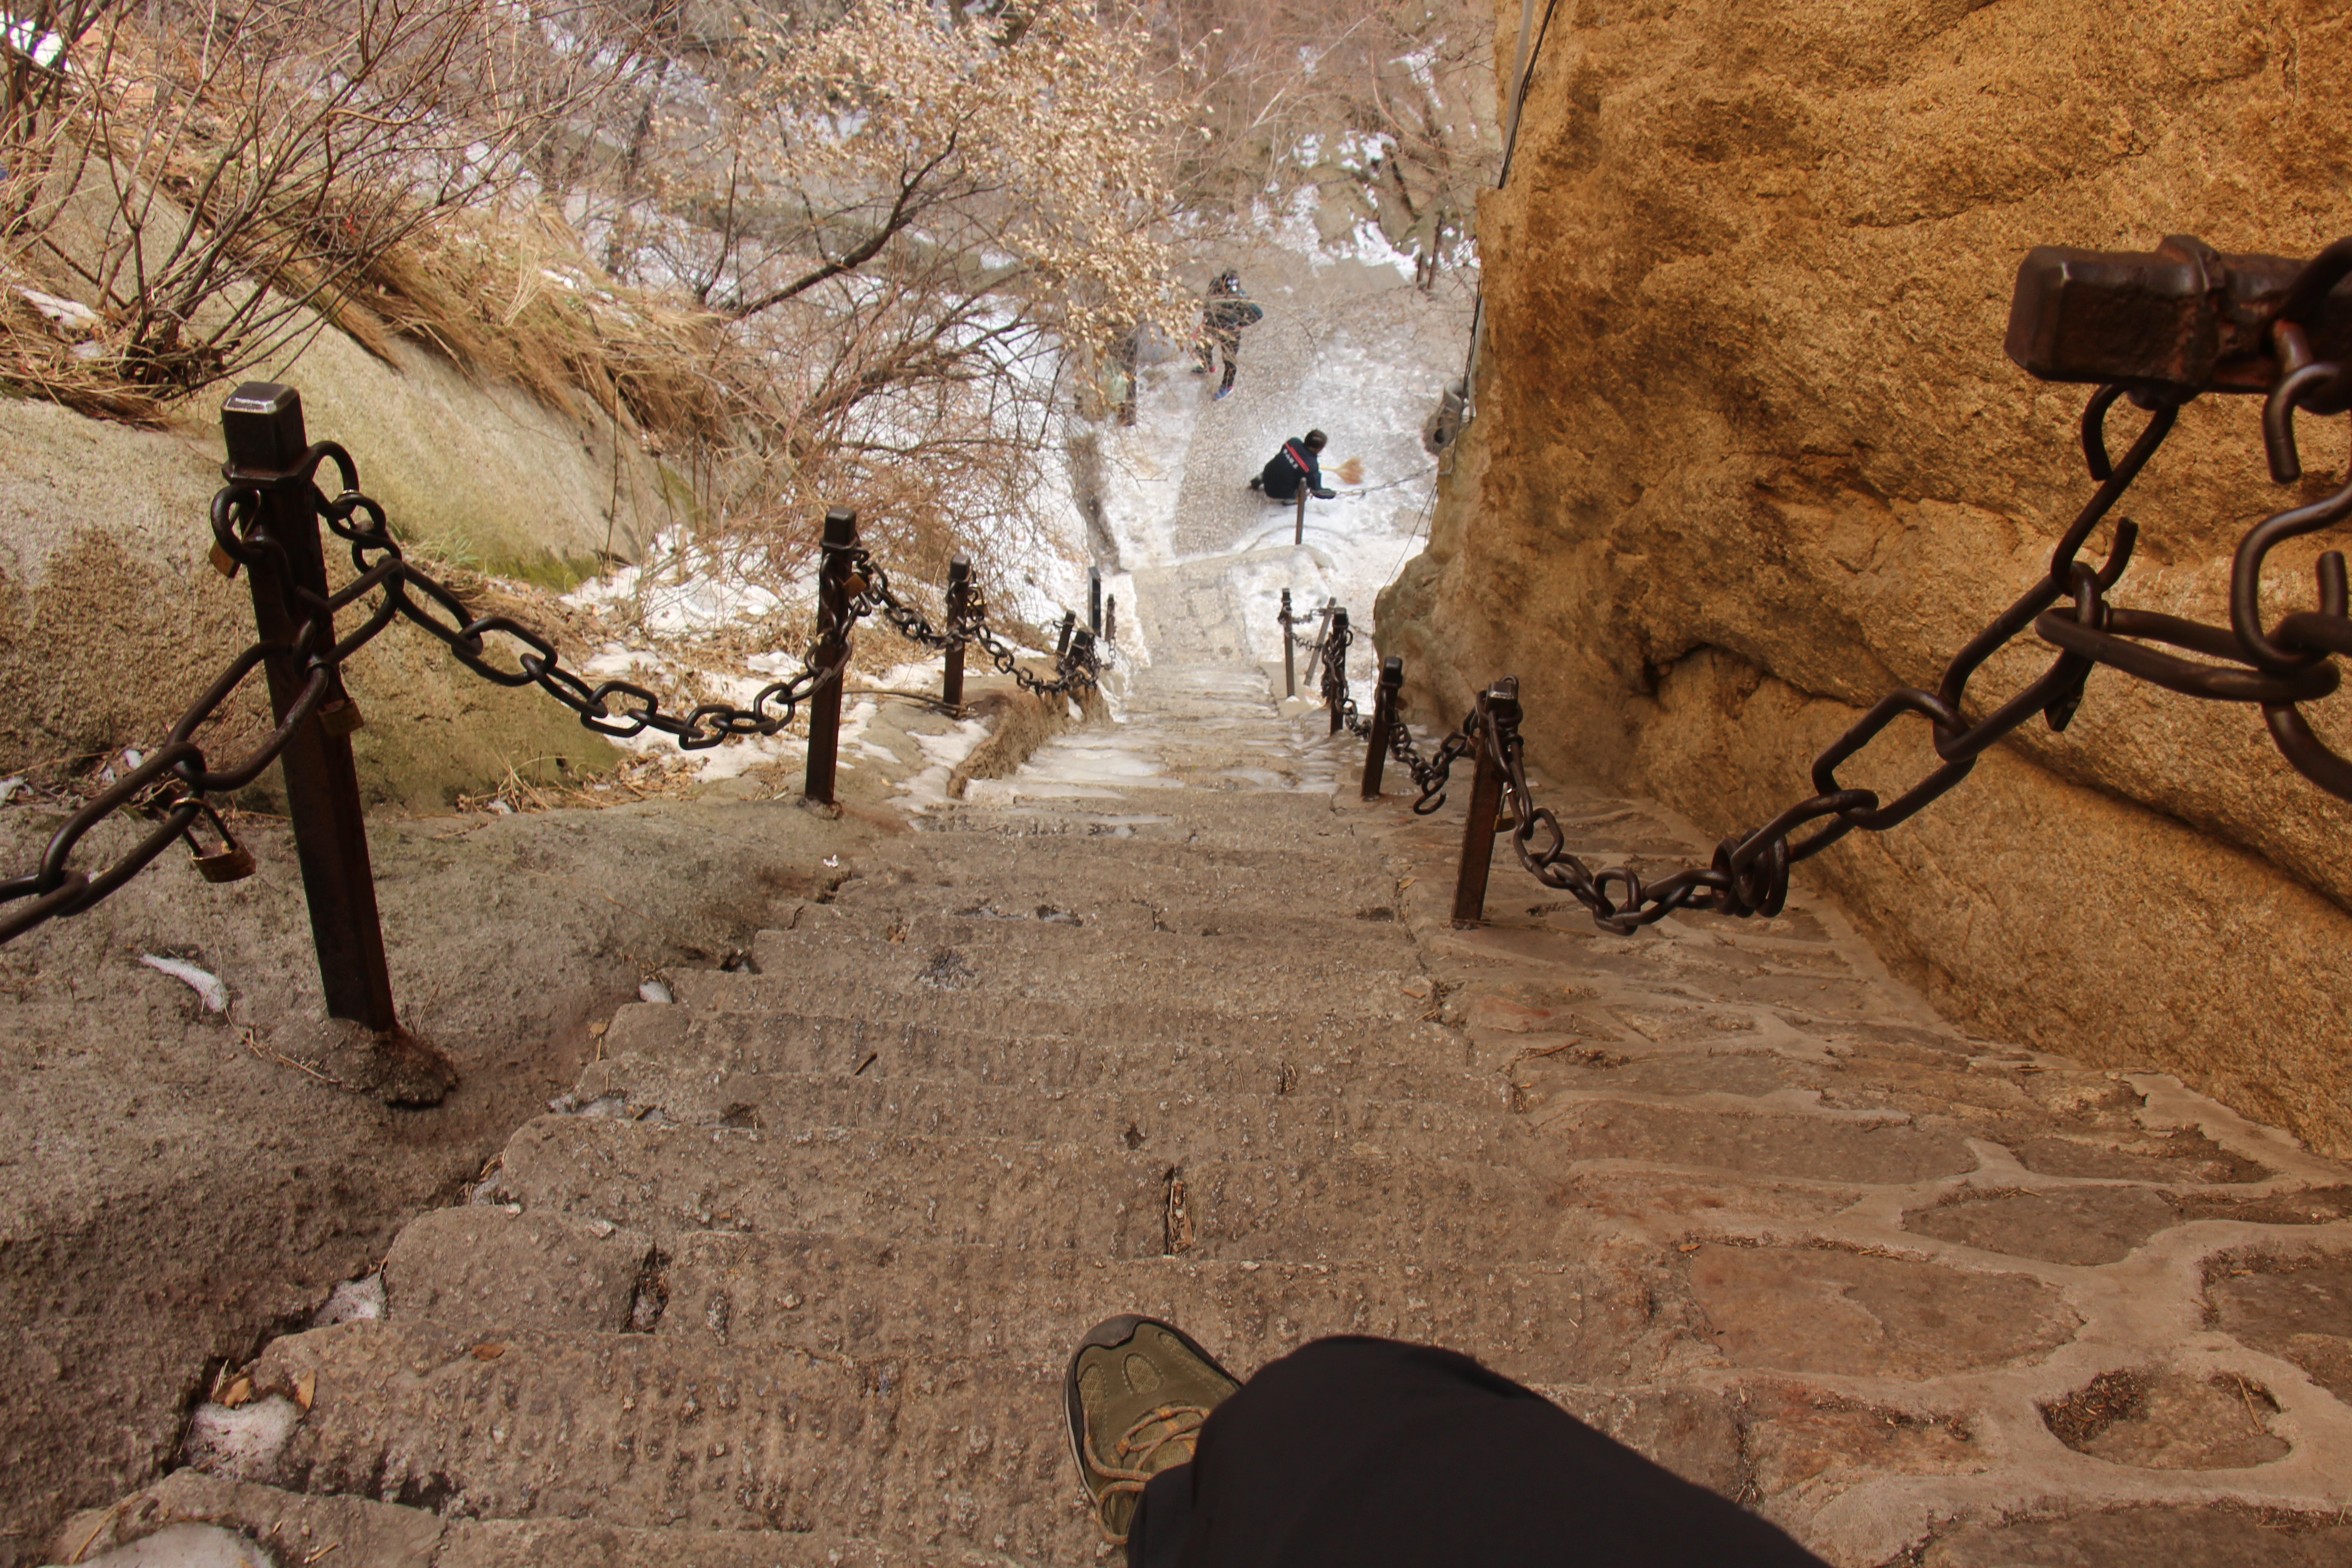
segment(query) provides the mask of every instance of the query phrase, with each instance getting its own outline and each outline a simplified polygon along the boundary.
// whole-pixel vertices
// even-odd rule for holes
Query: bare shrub
[[[1168,55],[1184,61],[1192,75],[1194,114],[1203,130],[1181,174],[1186,201],[1202,210],[1239,207],[1311,185],[1341,210],[1352,208],[1397,247],[1414,255],[1421,286],[1430,289],[1443,268],[1470,260],[1476,193],[1493,182],[1499,164],[1502,100],[1497,92],[1494,9],[1459,0],[1171,0],[1160,23]]]
[[[624,65],[626,54],[600,38],[592,11],[533,13],[493,0],[239,0],[202,7],[160,4],[137,12],[106,0],[85,0],[58,68],[11,98],[4,125],[10,174],[0,231],[12,269],[92,309],[101,320],[71,356],[79,378],[166,400],[196,390],[312,329],[313,310],[341,314],[356,281],[390,253],[448,216],[491,203],[525,182],[530,154]]]
[[[738,570],[782,577],[805,567],[810,518],[827,505],[858,506],[877,547],[928,577],[958,548],[1059,550],[1067,508],[1053,472],[1077,366],[1143,321],[1186,330],[1166,239],[1188,126],[1150,31],[1120,5],[1045,0],[973,8],[896,0],[756,14],[731,26],[668,0],[566,0],[526,9],[503,0],[39,1],[65,43],[63,67],[10,78],[0,240],[0,381],[110,417],[140,419],[331,322],[384,358],[403,338],[643,441],[687,480],[680,528]]]
[[[878,546],[933,574],[961,544],[1057,549],[1062,512],[1047,465],[1072,395],[1070,367],[1146,321],[1184,321],[1165,237],[1184,126],[1152,55],[1153,38],[1129,11],[1058,0],[978,12],[903,0],[869,0],[814,22],[760,17],[730,38],[688,38],[671,27],[677,58],[630,84],[635,104],[606,127],[608,198],[600,246],[613,273],[646,288],[669,283],[728,322],[726,363],[741,408],[731,460],[714,465],[707,520],[738,537],[774,538],[759,560],[787,560],[815,503],[858,505]]]

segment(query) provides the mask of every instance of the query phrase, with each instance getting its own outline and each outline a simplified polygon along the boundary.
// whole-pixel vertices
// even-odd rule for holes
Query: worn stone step
[[[1334,811],[1328,788],[1280,793],[1160,789],[1058,804],[961,805],[932,808],[919,826],[926,830],[970,834],[994,833],[1017,838],[1033,837],[1139,839],[1214,847],[1311,854],[1328,852],[1336,843],[1351,840],[1348,819]]]
[[[849,901],[801,906],[791,925],[759,933],[788,948],[798,939],[835,937],[901,951],[926,945],[976,945],[993,954],[1034,954],[1056,963],[1115,963],[1183,961],[1193,966],[1224,964],[1235,988],[1249,988],[1274,963],[1419,971],[1419,950],[1391,908],[1366,918],[1328,908],[1305,929],[1285,926],[1297,920],[1297,911],[1234,910],[1219,931],[1185,931],[1152,922],[1142,907],[1130,905],[1135,917],[1097,923],[1059,909],[1041,916],[1034,907],[989,911],[986,893],[974,889],[942,901],[953,907],[896,910]],[[1292,930],[1272,952],[1263,939],[1268,931]]]
[[[1230,997],[1138,993],[1113,997],[999,992],[979,994],[950,984],[902,992],[873,984],[871,971],[851,964],[779,973],[714,971],[677,971],[671,986],[678,1003],[708,1016],[856,1017],[883,1027],[919,1026],[1021,1042],[1053,1040],[1098,1046],[1123,1059],[1136,1047],[1160,1046],[1256,1057],[1272,1075],[1289,1064],[1307,1072],[1311,1062],[1399,1062],[1411,1041],[1411,1060],[1469,1062],[1467,1049],[1457,1037],[1437,1045],[1430,984],[1417,975],[1367,983],[1393,999],[1394,1012],[1292,1006],[1285,996],[1262,992]]]
[[[1289,882],[1304,892],[1318,879],[1348,867],[1377,865],[1387,858],[1384,849],[1345,830],[1316,835],[1314,843],[1304,846],[1192,844],[1129,836],[1051,837],[1032,844],[991,832],[964,832],[935,824],[922,832],[878,842],[859,858],[859,863],[921,868],[947,863],[987,874],[1041,866],[1076,876],[1091,866],[1122,863],[1262,882]],[[1336,815],[1325,826],[1346,828],[1349,819]]]
[[[925,835],[888,844],[887,854],[862,861],[833,897],[843,905],[877,899],[903,901],[928,889],[935,891],[940,908],[951,910],[992,901],[1011,910],[1043,904],[1082,913],[1132,908],[1138,900],[1164,907],[1245,910],[1253,912],[1348,915],[1359,909],[1396,904],[1395,880],[1377,858],[1360,853],[1263,855],[1167,843],[1065,838],[1024,842],[984,836]]]
[[[1246,746],[1228,745],[1188,753],[1158,747],[1148,761],[1114,752],[1068,749],[1058,755],[1041,753],[1023,773],[1013,778],[973,781],[965,788],[964,805],[981,808],[1024,804],[1085,805],[1122,800],[1145,807],[1160,801],[1177,805],[1193,797],[1239,794],[1326,795],[1338,777],[1331,768],[1302,758],[1292,749],[1255,752]]]
[[[584,1076],[574,1100],[635,1119],[658,1112],[679,1121],[778,1131],[814,1127],[853,1128],[861,1132],[982,1137],[1145,1152],[1176,1160],[1226,1148],[1258,1157],[1307,1158],[1342,1152],[1361,1142],[1385,1148],[1403,1138],[1465,1158],[1491,1158],[1496,1142],[1516,1131],[1501,1112],[1471,1110],[1455,1104],[1373,1099],[1342,1092],[1307,1095],[1121,1088],[1050,1090],[907,1078],[877,1079],[854,1072],[793,1073],[683,1072],[636,1058],[608,1058]]]
[[[700,1232],[679,1237],[661,1272],[667,1304],[657,1330],[663,1337],[716,1344],[780,1343],[835,1353],[1011,1358],[1024,1364],[1054,1365],[1085,1328],[1113,1314],[1136,1310],[1179,1323],[1237,1370],[1251,1368],[1324,1334],[1376,1334],[1457,1348],[1523,1381],[1578,1381],[1621,1373],[1648,1308],[1636,1278],[1579,1255],[1572,1260],[1523,1260],[1504,1264],[1225,1260],[1186,1255],[1126,1260],[856,1237]]]
[[[825,1072],[1026,1088],[1043,1091],[1111,1089],[1123,1093],[1354,1095],[1499,1110],[1508,1103],[1509,1085],[1501,1075],[1468,1068],[1461,1037],[1427,1022],[1366,1027],[1356,1022],[1261,1023],[1184,1012],[1148,1019],[1143,1037],[1074,1032],[1063,1009],[971,1009],[1003,1032],[871,1017],[845,1020],[759,1007],[761,977],[703,973],[681,978],[678,988],[694,1005],[630,1004],[617,1011],[602,1043],[606,1059],[586,1068],[574,1099],[587,1102],[615,1092],[636,1098],[630,1073],[656,1073],[664,1110],[682,1121],[717,1121],[739,1095],[726,1081],[773,1073]]]
[[[251,1371],[256,1397],[309,1395],[310,1407],[260,1481],[291,1491],[369,1498],[478,1520],[552,1521],[639,1530],[769,1532],[780,1547],[803,1533],[868,1540],[897,1547],[979,1546],[1029,1561],[1089,1562],[1097,1542],[1072,1474],[1056,1367],[1022,1365],[1001,1357],[968,1361],[853,1358],[764,1346],[743,1350],[674,1341],[656,1334],[482,1333],[395,1320],[347,1323],[273,1341]]]
[[[1125,766],[1143,771],[1185,766],[1214,767],[1243,760],[1296,763],[1300,749],[1278,719],[1232,716],[1180,723],[1132,720],[1113,727],[1065,734],[1039,749],[1024,775],[1051,779],[1065,773],[1083,774],[1090,764],[1104,764],[1103,777],[1116,779]]]
[[[1422,1151],[1398,1154],[1373,1144],[1313,1159],[1251,1158],[1245,1151],[1188,1156],[979,1137],[887,1134],[837,1128],[785,1131],[655,1124],[606,1118],[543,1116],[511,1138],[485,1194],[646,1232],[660,1242],[696,1230],[854,1232],[888,1240],[960,1242],[1133,1258],[1182,1249],[1229,1258],[1498,1260],[1557,1257],[1571,1218],[1513,1168]],[[1401,1134],[1389,1142],[1409,1147],[1421,1139]]]
[[[662,1252],[646,1232],[517,1205],[475,1204],[425,1215],[404,1229],[383,1269],[389,1316],[475,1334],[643,1331],[740,1348],[761,1344],[857,1355],[1012,1356],[1028,1364],[1049,1365],[1083,1327],[1120,1311],[1143,1310],[1180,1322],[1240,1365],[1256,1363],[1327,1333],[1375,1333],[1448,1344],[1528,1380],[1570,1381],[1615,1373],[1647,1306],[1639,1272],[1606,1263],[1596,1247],[1568,1259],[1483,1263],[1233,1261],[1188,1254],[1127,1259],[827,1233],[683,1232]],[[1604,1321],[1612,1340],[1594,1342]]]
[[[1255,908],[1188,897],[1181,889],[1105,889],[1097,878],[1087,887],[1059,889],[1041,885],[1033,898],[1018,888],[904,886],[892,889],[862,889],[831,902],[803,908],[791,928],[794,931],[851,931],[892,943],[922,942],[960,948],[977,943],[995,952],[1008,942],[1060,951],[1071,945],[1070,931],[1084,931],[1106,958],[1167,948],[1160,937],[1204,937],[1252,943],[1293,962],[1352,970],[1418,970],[1420,955],[1399,917],[1393,892],[1371,894],[1381,902],[1347,906]],[[1033,940],[1030,933],[1040,926],[1057,929]],[[1247,984],[1246,971],[1234,979]]]
[[[1245,937],[1095,931],[1047,922],[921,921],[912,921],[902,941],[843,921],[810,921],[806,930],[761,931],[753,938],[752,957],[759,977],[771,983],[771,1005],[798,1008],[842,990],[982,1005],[999,1000],[1043,1001],[1114,1010],[1162,1002],[1397,1021],[1415,1012],[1401,986],[1421,970],[1418,952],[1402,932],[1319,944],[1276,944]]]

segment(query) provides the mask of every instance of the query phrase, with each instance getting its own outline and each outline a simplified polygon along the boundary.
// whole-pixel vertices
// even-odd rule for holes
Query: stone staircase
[[[195,1415],[190,1468],[68,1529],[60,1557],[194,1519],[246,1531],[288,1565],[1072,1563],[1102,1556],[1068,1457],[1057,1379],[1076,1334],[1119,1310],[1171,1317],[1244,1373],[1313,1336],[1355,1331],[1442,1342],[1475,1355],[1686,1473],[1763,1508],[1841,1564],[2134,1563],[2202,1530],[2222,1563],[2319,1564],[2352,1538],[2310,1510],[2346,1503],[2352,1417],[2329,1392],[2330,1321],[2294,1292],[2327,1288],[2352,1203],[2342,1172],[2192,1096],[1957,1034],[1886,976],[1832,914],[1801,900],[1769,926],[1681,918],[1639,939],[1604,938],[1500,868],[1492,927],[1454,932],[1442,917],[1457,812],[1430,820],[1352,802],[1353,744],[1280,719],[1256,670],[1158,666],[1135,678],[1121,725],[1072,733],[855,866],[835,894],[758,937],[747,969],[681,975],[673,1004],[625,1006],[572,1094],[516,1133],[466,1205],[418,1217],[382,1269],[383,1310],[279,1337]],[[1689,851],[1687,833],[1642,805],[1553,791],[1580,846],[1651,859]]]
[[[1318,1333],[1354,1331],[1441,1338],[1529,1374],[1563,1373],[1540,1327],[1576,1310],[1560,1218],[1515,1168],[1507,1095],[1427,1013],[1430,990],[1379,853],[1333,811],[1331,763],[1307,759],[1255,671],[1156,668],[1136,682],[1122,727],[1066,736],[1017,778],[920,825],[787,927],[759,935],[747,971],[680,976],[674,1004],[625,1006],[567,1107],[520,1128],[467,1206],[423,1215],[402,1233],[383,1269],[387,1314],[289,1334],[269,1345],[213,1422],[237,1432],[265,1408],[299,1415],[281,1445],[236,1450],[207,1477],[183,1471],[152,1495],[165,1507],[340,1539],[363,1526],[376,1563],[1092,1561],[1097,1550],[1061,1426],[1058,1374],[1077,1332],[1121,1310],[1173,1315],[1247,1368]]]

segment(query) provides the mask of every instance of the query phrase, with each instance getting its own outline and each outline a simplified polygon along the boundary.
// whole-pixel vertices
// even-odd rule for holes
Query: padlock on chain
[[[257,867],[250,851],[231,841],[220,849],[208,854],[200,853],[193,856],[193,863],[201,879],[210,884],[226,884],[254,876]]]

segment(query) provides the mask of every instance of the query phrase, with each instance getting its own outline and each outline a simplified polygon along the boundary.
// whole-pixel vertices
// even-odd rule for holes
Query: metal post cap
[[[227,454],[226,473],[281,474],[296,468],[308,448],[300,395],[294,388],[272,383],[252,382],[240,384],[223,403],[222,426]]]

